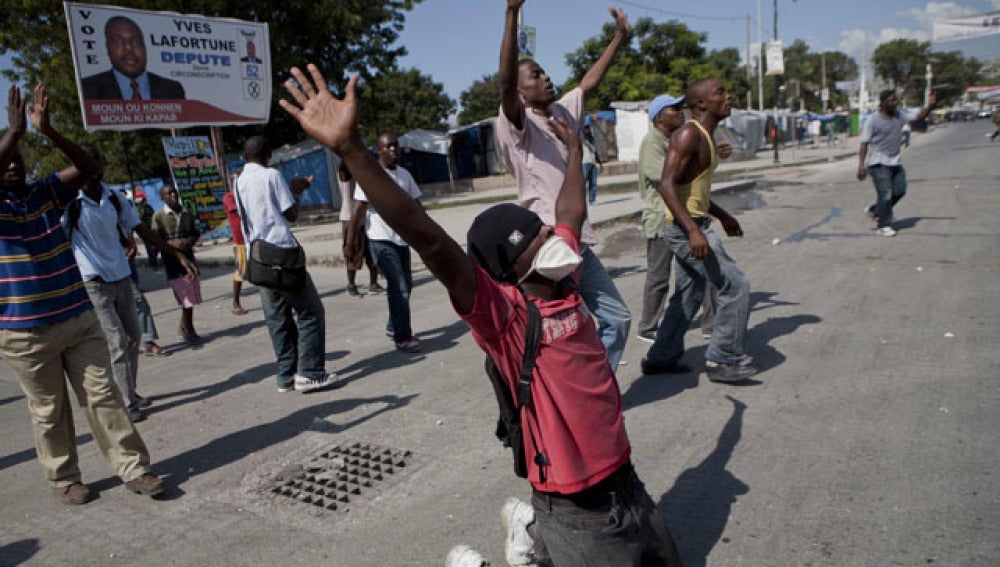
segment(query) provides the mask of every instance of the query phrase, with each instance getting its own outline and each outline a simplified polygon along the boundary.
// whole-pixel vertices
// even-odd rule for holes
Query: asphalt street
[[[999,561],[1000,447],[994,436],[1000,425],[1000,301],[1000,233],[995,220],[1000,207],[1000,145],[983,138],[993,127],[984,121],[938,126],[904,151],[910,191],[896,209],[898,236],[876,238],[862,210],[874,199],[871,181],[857,182],[855,159],[751,172],[757,188],[719,198],[736,211],[746,237],[726,240],[726,248],[748,274],[752,287],[749,350],[761,371],[753,385],[735,387],[708,382],[703,373],[704,342],[697,327],[689,333],[686,360],[697,372],[678,376],[640,376],[639,365],[647,344],[632,339],[618,373],[636,469],[673,530],[687,566],[993,566]],[[142,271],[163,343],[177,347],[172,357],[142,358],[138,391],[154,400],[151,417],[138,425],[152,453],[155,468],[173,487],[165,499],[153,500],[128,493],[101,458],[78,411],[77,429],[84,480],[100,497],[87,505],[68,509],[52,497],[35,458],[26,400],[6,366],[0,369],[0,566],[237,566],[280,565],[379,566],[442,565],[449,548],[462,542],[477,548],[496,565],[504,565],[499,510],[507,496],[529,497],[529,486],[512,474],[509,453],[493,438],[496,404],[482,369],[482,355],[449,305],[442,287],[419,265],[411,304],[415,330],[425,346],[422,355],[399,354],[383,333],[387,310],[384,296],[349,297],[343,268],[315,266],[310,270],[326,306],[328,368],[344,376],[342,388],[305,395],[275,391],[273,354],[255,290],[245,291],[246,317],[230,315],[231,272],[218,266],[204,270],[204,304],[195,310],[195,326],[208,341],[197,349],[181,348],[175,333],[179,313],[160,273]],[[604,223],[598,250],[637,319],[645,273],[645,243],[633,220]],[[334,465],[374,471],[347,479],[318,506],[316,492],[292,492],[287,482],[308,471],[312,491]],[[469,205],[448,212],[470,218],[482,208]]]

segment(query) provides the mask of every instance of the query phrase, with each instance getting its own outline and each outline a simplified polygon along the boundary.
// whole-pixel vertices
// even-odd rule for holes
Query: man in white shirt
[[[325,310],[311,277],[307,274],[304,288],[293,292],[259,287],[262,305],[278,366],[277,383],[279,392],[286,392],[292,389],[305,393],[328,387],[336,381],[336,374],[325,370]],[[298,244],[291,232],[289,222],[295,222],[299,215],[299,198],[309,185],[310,178],[293,178],[290,188],[278,170],[266,166],[271,157],[271,150],[267,141],[261,136],[253,136],[245,142],[244,151],[247,162],[235,188],[237,206],[241,212],[242,228],[249,254],[253,249],[253,242],[258,239],[283,248],[296,248]]]
[[[355,212],[349,225],[352,236],[347,243],[355,243],[360,241],[356,234],[364,226],[371,250],[379,270],[387,280],[386,294],[389,308],[389,319],[385,333],[392,338],[397,349],[403,352],[414,353],[421,351],[419,340],[412,334],[409,301],[413,285],[411,269],[410,250],[405,241],[384,221],[376,210],[368,205],[368,199],[360,186],[355,189],[354,198],[356,202]],[[382,133],[378,139],[379,163],[400,188],[416,201],[421,197],[421,191],[409,172],[398,164],[399,156],[398,138],[393,133]],[[358,252],[351,250],[352,255]]]

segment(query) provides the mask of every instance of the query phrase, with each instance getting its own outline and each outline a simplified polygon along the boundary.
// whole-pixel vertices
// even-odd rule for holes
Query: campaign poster
[[[783,46],[782,40],[775,40],[767,43],[766,50],[766,57],[767,75],[784,75]]]
[[[271,102],[271,65],[267,23],[164,12],[144,11],[120,7],[65,2],[65,9],[84,125],[87,131],[259,124],[268,122]]]
[[[519,61],[535,59],[535,50],[536,30],[534,26],[518,26],[517,43]]]
[[[936,21],[933,25],[933,42],[944,42],[983,37],[1000,34],[1000,12]]]
[[[163,137],[163,144],[175,187],[185,208],[192,214],[202,239],[226,238],[231,234],[222,202],[226,189],[218,167],[218,163],[208,136],[191,136],[189,137]]]

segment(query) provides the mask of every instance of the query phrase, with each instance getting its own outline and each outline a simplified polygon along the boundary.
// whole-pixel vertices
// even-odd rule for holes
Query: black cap
[[[473,221],[467,235],[468,253],[492,278],[498,281],[512,284],[516,282],[516,276],[513,269],[515,260],[529,245],[544,225],[537,214],[523,207],[508,203],[493,206],[477,216]]]

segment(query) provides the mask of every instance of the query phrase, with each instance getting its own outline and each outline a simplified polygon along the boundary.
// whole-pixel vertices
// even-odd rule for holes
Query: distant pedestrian
[[[356,284],[356,274],[363,266],[367,265],[369,272],[369,284],[367,289],[368,293],[377,294],[386,291],[378,284],[378,269],[372,254],[366,231],[358,230],[352,234],[348,227],[355,208],[354,193],[356,189],[356,183],[349,169],[342,161],[338,167],[338,184],[341,196],[341,207],[339,217],[341,223],[342,239],[342,252],[344,256],[348,283],[346,290],[351,297],[363,297]],[[353,237],[355,241],[349,241]]]
[[[598,186],[597,181],[599,171],[603,168],[596,149],[594,136],[592,132],[591,126],[588,124],[583,127],[581,139],[583,150],[583,168],[585,183],[587,187],[589,204],[593,205],[596,201],[596,198]]]
[[[990,137],[991,142],[995,141],[995,140],[1000,133],[1000,105],[994,109],[992,117],[995,127],[995,131]]]
[[[194,265],[195,259],[193,248],[200,235],[195,225],[193,216],[181,202],[178,191],[173,185],[167,184],[160,191],[160,197],[164,204],[164,208],[153,215],[153,232],[179,250]],[[193,320],[194,307],[202,303],[201,288],[199,279],[187,277],[185,268],[174,258],[164,256],[164,263],[166,275],[176,301],[182,312],[178,330],[178,334],[188,346],[202,343],[202,338],[195,330]]]
[[[35,86],[31,120],[37,133],[46,137],[72,164],[68,168],[27,185],[25,163],[17,145],[26,130],[26,103],[17,86],[11,85],[8,94],[8,128],[0,137],[0,190],[0,324],[0,355],[17,379],[29,403],[37,457],[54,494],[63,504],[78,505],[93,499],[89,488],[82,483],[70,392],[74,393],[90,428],[96,446],[130,491],[153,496],[165,490],[163,480],[151,474],[148,450],[125,411],[119,393],[111,382],[108,345],[85,289],[60,218],[83,184],[101,168],[81,147],[63,137],[49,122],[48,100],[42,85]]]
[[[711,228],[711,216],[717,218],[728,236],[743,236],[739,222],[711,200],[711,179],[718,162],[713,136],[717,124],[731,113],[731,96],[717,78],[696,80],[687,90],[685,99],[693,118],[673,134],[662,174],[660,193],[672,217],[672,223],[665,226],[664,235],[679,267],[676,273],[675,289],[654,342],[642,362],[642,374],[683,373],[691,371],[681,361],[684,351],[684,336],[710,282],[718,290],[715,323],[705,356],[707,377],[713,381],[730,383],[743,382],[757,371],[749,365],[745,351],[749,304],[749,281],[724,248],[721,240]]]
[[[894,206],[905,196],[907,185],[905,171],[901,164],[901,145],[904,125],[908,122],[923,120],[929,115],[936,102],[936,93],[931,89],[927,106],[919,111],[911,110],[898,110],[898,99],[893,88],[881,92],[879,96],[879,110],[869,117],[862,128],[860,139],[859,160],[857,175],[858,180],[864,180],[870,173],[876,190],[876,202],[867,209],[868,216],[877,220],[876,235],[890,237],[895,236],[896,232],[892,227]]]
[[[152,228],[152,218],[155,213],[154,209],[149,205],[147,195],[141,190],[141,186],[136,185],[133,190],[133,200],[135,211],[143,225],[150,229]],[[157,259],[159,252],[156,247],[149,243],[145,243],[145,248],[147,255],[147,263],[148,267],[154,270],[158,269],[158,261]]]
[[[169,348],[161,346],[156,342],[159,337],[150,306],[140,286],[140,279],[135,260],[135,248],[133,247],[128,253],[129,258],[130,276],[134,284],[134,295],[142,338],[142,344],[139,352],[148,356],[168,356],[172,353]]]
[[[397,350],[414,354],[421,350],[420,341],[413,335],[410,308],[410,296],[413,286],[410,249],[406,242],[382,219],[379,211],[370,206],[360,183],[354,192],[355,208],[349,229],[352,234],[348,242],[353,244],[350,255],[355,258],[362,253],[355,245],[361,240],[357,233],[364,230],[379,270],[387,281],[386,294],[389,311],[389,319],[384,332],[393,339]],[[418,202],[422,193],[412,176],[407,170],[398,164],[399,146],[397,137],[391,133],[384,133],[379,136],[377,149],[379,162],[385,171],[408,196]]]
[[[585,99],[599,84],[607,72],[619,48],[627,42],[632,29],[623,10],[613,8],[609,11],[615,23],[615,31],[603,52],[583,76],[578,86],[556,100],[555,89],[550,78],[537,62],[517,60],[516,38],[518,17],[524,0],[507,0],[498,75],[501,88],[501,106],[497,122],[497,135],[510,170],[517,181],[519,204],[535,212],[547,223],[554,223],[556,195],[566,173],[566,148],[548,129],[549,118],[562,117],[575,128],[579,128],[583,116]],[[613,370],[617,368],[624,352],[631,323],[631,314],[613,280],[592,249],[597,243],[596,233],[589,223],[585,221],[582,234],[581,293],[587,305],[598,321],[600,337],[607,351],[609,362]]]
[[[902,144],[904,148],[909,148],[911,139],[912,128],[909,122],[908,122],[903,125],[902,130],[902,138],[903,136]]]
[[[243,282],[246,276],[247,261],[246,248],[239,213],[233,191],[237,183],[239,172],[235,172],[232,177],[229,191],[223,196],[222,201],[228,222],[230,226],[233,244],[235,269],[233,275],[233,299],[231,307],[231,313],[240,316],[249,314],[241,304],[240,298]]]
[[[303,288],[293,291],[259,287],[262,308],[277,361],[278,372],[276,378],[279,392],[297,391],[307,393],[331,386],[337,381],[336,373],[325,371],[326,328],[325,309],[311,278],[307,272]],[[244,143],[244,156],[247,161],[236,188],[236,200],[245,221],[243,225],[245,242],[252,244],[257,239],[282,248],[296,248],[298,244],[291,232],[290,224],[299,218],[299,199],[310,183],[310,178],[295,177],[288,186],[278,170],[266,166],[271,158],[271,149],[265,138],[255,135]]]

